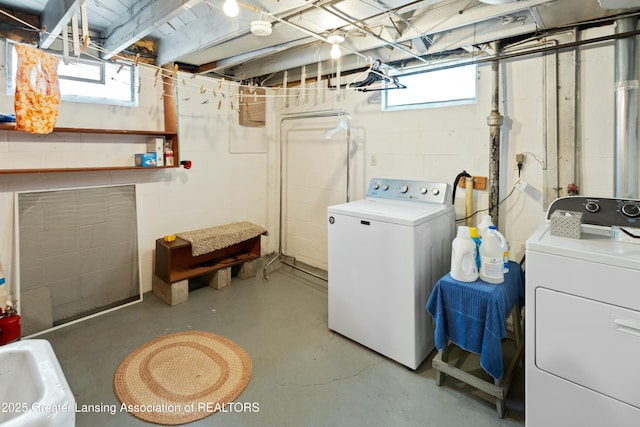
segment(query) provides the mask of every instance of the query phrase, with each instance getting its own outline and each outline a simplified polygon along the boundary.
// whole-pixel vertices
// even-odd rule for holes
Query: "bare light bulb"
[[[336,59],[340,58],[341,56],[341,50],[339,45],[337,44],[333,44],[331,49],[330,54],[331,58]]]
[[[230,17],[234,17],[238,15],[239,11],[239,6],[236,0],[226,0],[223,5],[223,10],[226,15]]]

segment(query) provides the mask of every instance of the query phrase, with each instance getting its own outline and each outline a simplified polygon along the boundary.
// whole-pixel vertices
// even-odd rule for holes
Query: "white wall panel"
[[[491,107],[491,68],[489,64],[479,65],[477,104],[433,109],[381,112],[378,94],[344,90],[340,98],[328,90],[325,104],[293,104],[287,109],[283,100],[277,104],[280,115],[313,109],[340,108],[351,113],[353,126],[362,128],[359,146],[364,164],[364,177],[354,193],[359,192],[361,198],[369,179],[376,176],[413,179],[437,179],[452,183],[456,175],[463,170],[478,176],[489,176],[489,129],[486,123]],[[554,159],[545,159],[544,135],[545,65],[541,55],[531,55],[504,61],[500,64],[500,112],[505,117],[501,131],[501,166],[500,199],[504,198],[511,192],[518,177],[515,154],[525,152],[525,160],[520,177],[529,184],[525,192],[517,190],[500,207],[500,227],[511,243],[511,259],[519,261],[524,253],[524,242],[544,219],[545,211],[541,194],[546,184],[544,167]],[[613,44],[606,43],[580,48],[580,80],[579,145],[582,151],[578,168],[582,173],[579,183],[581,194],[611,195],[613,183]],[[488,205],[488,191],[474,190],[474,209],[486,209]],[[457,189],[456,211],[458,219],[464,217],[465,189]],[[581,39],[611,33],[611,26],[581,33]],[[278,172],[271,168],[272,181]],[[560,195],[567,195],[564,188]]]

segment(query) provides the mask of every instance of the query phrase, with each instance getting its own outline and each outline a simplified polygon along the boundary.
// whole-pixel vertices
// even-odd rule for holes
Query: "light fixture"
[[[327,41],[332,44],[332,47],[330,53],[331,58],[336,59],[340,58],[341,56],[341,50],[339,45],[345,40],[344,36],[340,34],[332,34],[327,37]]]
[[[234,17],[238,15],[239,11],[239,6],[236,0],[225,0],[224,4],[223,5],[223,10],[226,15],[230,17]]]
[[[272,32],[272,26],[270,22],[261,20],[252,21],[250,25],[251,31],[254,35],[259,36],[269,36]]]

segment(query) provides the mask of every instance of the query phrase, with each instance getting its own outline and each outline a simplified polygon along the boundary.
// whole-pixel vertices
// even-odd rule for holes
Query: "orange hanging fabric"
[[[16,130],[26,131],[31,133],[46,134],[52,132],[58,116],[60,97],[57,70],[59,61],[55,57],[32,46],[16,45],[16,50],[18,58],[18,69],[16,77],[16,88],[14,105],[16,118]]]

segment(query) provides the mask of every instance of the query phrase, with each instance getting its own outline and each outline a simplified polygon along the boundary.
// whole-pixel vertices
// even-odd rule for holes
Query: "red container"
[[[20,315],[11,315],[0,318],[0,346],[20,338]]]

